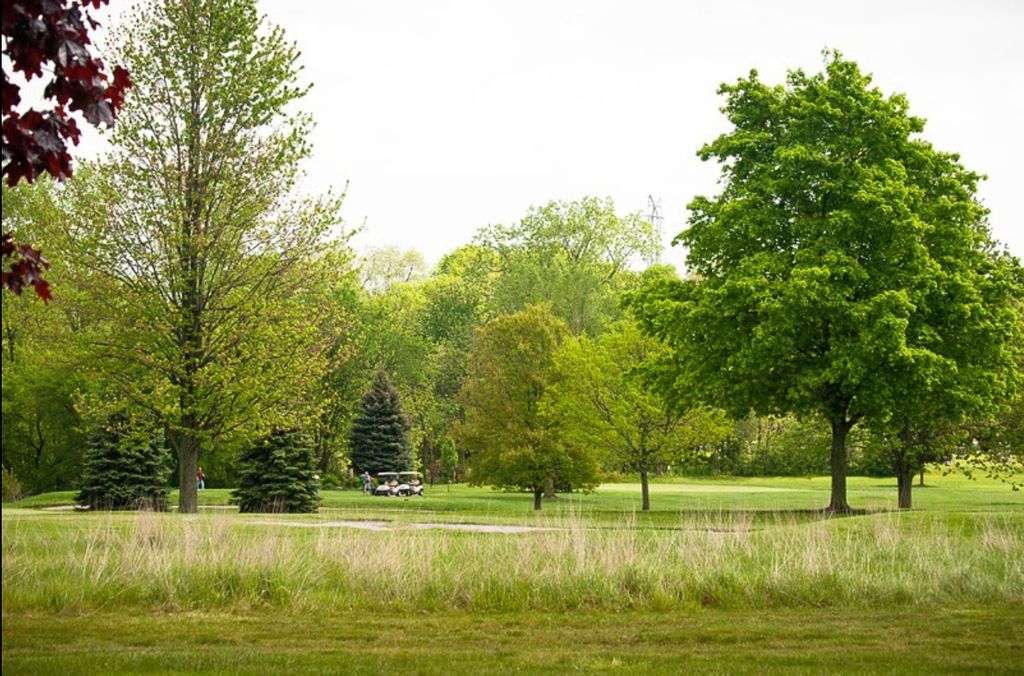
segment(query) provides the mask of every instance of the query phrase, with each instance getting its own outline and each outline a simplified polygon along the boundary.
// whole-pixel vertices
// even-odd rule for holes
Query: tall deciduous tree
[[[101,363],[122,392],[159,413],[178,457],[181,512],[194,512],[197,507],[195,476],[201,447],[213,439],[243,430],[251,437],[295,424],[306,391],[322,372],[320,336],[308,305],[295,300],[310,284],[307,263],[317,254],[328,228],[337,221],[338,199],[297,199],[300,161],[308,155],[309,117],[292,110],[307,89],[298,85],[298,50],[260,16],[253,0],[163,0],[139,5],[121,28],[114,52],[132,71],[135,84],[113,139],[114,150],[91,199],[85,195],[75,209],[80,220],[81,262],[93,271],[86,281],[98,299],[93,310],[112,329],[97,339]]]
[[[541,510],[544,491],[558,483],[586,489],[597,481],[597,463],[590,448],[560,442],[556,426],[541,410],[541,400],[555,377],[554,354],[568,334],[567,327],[544,306],[531,306],[524,310],[497,318],[477,330],[469,357],[468,374],[459,395],[466,417],[455,429],[456,436],[469,453],[474,483],[532,491],[535,510]]]
[[[610,466],[638,472],[641,480],[643,511],[650,510],[649,474],[679,459],[684,453],[721,443],[731,432],[731,423],[721,411],[699,406],[689,410],[677,411],[667,407],[661,398],[647,389],[640,379],[640,370],[665,349],[657,340],[643,335],[634,323],[624,321],[611,326],[609,331],[593,339],[585,337],[567,340],[555,356],[556,380],[544,393],[544,414],[555,424],[563,441],[599,451]]]
[[[700,158],[720,161],[723,191],[713,198],[699,196],[690,205],[689,227],[676,240],[688,248],[687,262],[694,278],[680,282],[660,280],[632,299],[645,327],[673,347],[659,380],[671,397],[685,399],[693,392],[740,415],[750,411],[820,413],[831,425],[832,511],[847,511],[847,434],[859,421],[885,419],[905,392],[901,381],[923,360],[948,361],[944,340],[982,341],[988,350],[999,352],[1015,317],[1005,309],[1009,261],[994,255],[983,207],[974,198],[979,176],[961,166],[956,155],[940,152],[918,137],[925,121],[911,115],[903,95],[884,96],[856,64],[830,52],[823,73],[790,72],[784,87],[764,84],[755,73],[719,90],[727,98],[723,109],[733,128],[699,150]],[[986,320],[972,327],[979,310]],[[985,359],[989,367],[1006,358]]]
[[[489,300],[497,313],[515,312],[530,304],[549,303],[555,315],[563,319],[574,335],[599,333],[605,324],[620,317],[619,296],[630,276],[630,263],[652,259],[662,246],[655,228],[638,214],[618,215],[611,200],[586,197],[578,201],[566,202],[553,201],[531,209],[518,224],[486,227],[477,235],[481,245],[495,254],[499,274]]]

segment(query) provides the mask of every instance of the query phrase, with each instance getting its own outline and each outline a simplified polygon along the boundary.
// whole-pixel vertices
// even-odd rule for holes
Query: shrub
[[[24,495],[24,491],[23,486],[11,470],[2,467],[2,502],[13,502],[21,499]]]
[[[165,447],[163,433],[144,421],[132,421],[123,415],[111,419],[103,426],[90,432],[87,436],[83,467],[81,489],[76,498],[77,502],[93,509],[125,510],[140,509],[167,510],[168,492],[169,453]]]
[[[277,430],[244,451],[239,460],[239,486],[232,494],[232,501],[238,504],[241,512],[263,512],[286,513],[315,512],[320,499],[318,493],[319,483],[315,473],[312,443],[306,435],[295,429]]]

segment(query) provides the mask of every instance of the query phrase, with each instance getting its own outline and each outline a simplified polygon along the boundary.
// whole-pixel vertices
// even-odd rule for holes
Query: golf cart
[[[399,480],[399,474],[395,472],[379,472],[377,478],[379,483],[373,491],[373,495],[378,496],[394,496],[398,495]]]
[[[406,497],[418,495],[422,497],[424,494],[424,489],[421,477],[423,476],[418,472],[409,471],[398,473],[399,483],[396,490],[397,495]]]

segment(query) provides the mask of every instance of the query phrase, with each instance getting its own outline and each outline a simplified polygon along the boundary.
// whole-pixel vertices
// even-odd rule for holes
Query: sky
[[[924,137],[939,148],[960,153],[965,166],[989,176],[980,189],[995,237],[1024,258],[1024,174],[1021,163],[1024,153],[1024,1],[778,1],[730,0],[681,2],[568,0],[533,1],[261,0],[260,7],[302,50],[303,78],[314,84],[301,106],[316,119],[307,188],[314,192],[349,185],[343,214],[350,225],[365,225],[355,242],[359,249],[390,245],[419,250],[431,262],[464,243],[483,225],[518,221],[531,205],[592,195],[613,198],[619,212],[647,211],[649,194],[661,202],[665,244],[686,225],[686,205],[695,195],[716,193],[717,167],[696,158],[697,148],[727,129],[716,88],[757,69],[766,82],[782,82],[787,69],[821,70],[823,48],[836,48],[871,74],[884,93],[905,92],[914,114],[928,119]],[[684,253],[675,247],[663,259],[681,266]]]

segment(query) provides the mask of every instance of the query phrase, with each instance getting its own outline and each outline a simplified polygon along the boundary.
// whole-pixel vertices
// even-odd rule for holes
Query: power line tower
[[[655,231],[657,236],[657,248],[652,260],[648,261],[648,264],[656,264],[661,262],[661,249],[663,245],[663,216],[661,210],[661,197],[655,199],[650,193],[648,196],[648,208],[647,219]]]

